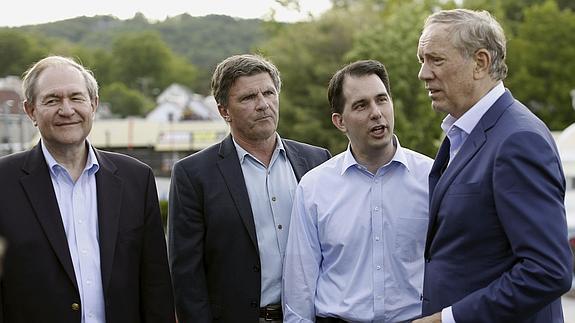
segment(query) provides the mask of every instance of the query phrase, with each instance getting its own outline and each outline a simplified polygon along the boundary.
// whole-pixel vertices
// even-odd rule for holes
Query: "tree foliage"
[[[109,104],[112,113],[120,117],[124,117],[142,115],[151,110],[154,106],[154,102],[137,90],[129,89],[124,83],[117,82],[104,86],[100,91],[100,102]]]
[[[503,24],[508,40],[508,63],[510,72],[505,84],[519,100],[525,103],[554,130],[562,129],[574,121],[574,112],[571,108],[569,93],[575,86],[575,31],[574,0],[332,0],[333,8],[310,21],[290,24],[218,16],[194,17],[184,14],[158,22],[149,21],[143,14],[136,14],[132,19],[122,20],[109,16],[83,17],[42,25],[0,29],[0,76],[20,75],[36,60],[48,54],[58,54],[76,57],[93,70],[101,86],[103,101],[113,102],[118,114],[144,113],[147,101],[173,82],[184,84],[199,93],[208,94],[211,74],[216,64],[229,55],[258,51],[269,57],[280,69],[284,83],[281,95],[280,133],[284,136],[327,147],[335,154],[347,146],[347,138],[332,125],[326,94],[328,81],[336,70],[353,60],[373,58],[382,61],[389,71],[396,118],[396,131],[402,145],[433,156],[441,135],[439,125],[442,115],[433,112],[421,81],[417,79],[419,65],[416,58],[417,42],[425,16],[440,8],[462,7],[489,10]],[[277,0],[290,8],[298,9],[298,0]],[[140,108],[127,108],[142,95]],[[127,104],[126,109],[118,108],[118,104]]]
[[[509,76],[506,84],[517,98],[523,102],[546,122],[549,127],[554,130],[561,130],[575,121],[575,112],[571,104],[570,91],[575,88],[575,13],[569,9],[561,10],[554,1],[546,1],[542,3],[523,9],[524,20],[518,24],[516,33],[508,43],[508,54]]]

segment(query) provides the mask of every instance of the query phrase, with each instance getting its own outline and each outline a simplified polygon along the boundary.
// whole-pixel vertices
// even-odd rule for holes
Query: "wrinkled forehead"
[[[451,27],[445,24],[435,23],[436,24],[431,24],[425,27],[420,36],[418,44],[418,54],[421,54],[422,51],[445,49],[445,47],[453,47],[452,38],[452,32]]]
[[[51,66],[42,71],[37,80],[33,96],[34,96],[34,101],[38,100],[42,101],[46,98],[51,97],[67,97],[79,95],[89,98],[89,93],[86,81],[80,71],[70,66]]]

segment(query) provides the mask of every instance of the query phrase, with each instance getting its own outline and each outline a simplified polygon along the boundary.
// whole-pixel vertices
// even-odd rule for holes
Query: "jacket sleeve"
[[[141,274],[140,282],[141,290],[141,298],[142,322],[151,323],[168,322],[172,323],[175,322],[175,313],[171,281],[167,259],[166,242],[162,224],[155,181],[152,171],[148,169],[148,182],[146,194],[146,209],[144,243],[144,248],[142,253]]]
[[[197,322],[202,323],[211,323],[212,319],[204,263],[204,223],[202,199],[201,194],[193,184],[186,169],[179,162],[173,166],[169,202],[168,239],[169,259],[173,282],[176,307],[179,323]]]
[[[565,293],[569,289],[571,282],[572,255],[567,240],[566,221],[564,203],[565,182],[559,158],[552,144],[538,133],[525,131],[514,134],[505,139],[496,155],[493,167],[493,193],[496,214],[507,237],[510,252],[516,261],[510,269],[484,288],[474,291],[452,306],[455,322],[501,322],[522,321],[533,315]]]

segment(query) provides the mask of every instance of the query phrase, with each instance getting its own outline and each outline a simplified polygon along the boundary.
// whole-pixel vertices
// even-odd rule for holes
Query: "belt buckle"
[[[264,320],[267,321],[271,321],[278,320],[278,319],[275,314],[281,310],[281,306],[279,309],[277,306],[272,306],[268,305],[265,307],[265,311]]]

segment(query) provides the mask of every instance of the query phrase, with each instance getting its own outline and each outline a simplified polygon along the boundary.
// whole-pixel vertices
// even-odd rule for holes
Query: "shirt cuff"
[[[441,312],[441,322],[444,323],[456,323],[454,318],[453,316],[452,307],[450,306],[446,308],[444,308]]]

